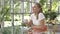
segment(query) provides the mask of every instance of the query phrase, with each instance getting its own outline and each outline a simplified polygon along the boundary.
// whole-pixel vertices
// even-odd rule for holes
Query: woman
[[[26,24],[31,26],[32,30],[32,33],[30,32],[29,34],[42,34],[43,31],[44,33],[47,29],[45,25],[45,17],[43,13],[41,5],[39,3],[35,3],[33,7],[32,6],[33,10],[33,13],[30,17],[30,21],[27,23]]]

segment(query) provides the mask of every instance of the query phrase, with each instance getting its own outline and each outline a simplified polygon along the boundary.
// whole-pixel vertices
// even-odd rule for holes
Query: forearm
[[[40,21],[40,25],[42,29],[43,28],[45,27],[45,20],[44,19]]]

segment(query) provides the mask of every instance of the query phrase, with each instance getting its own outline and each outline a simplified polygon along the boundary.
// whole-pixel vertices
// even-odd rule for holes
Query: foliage
[[[42,6],[46,4],[45,3],[48,1],[46,0],[40,0],[39,2]]]
[[[49,16],[50,20],[53,20],[59,15],[55,12],[49,12],[51,13],[47,12],[44,14],[46,18],[46,20]]]
[[[4,28],[3,32],[1,33],[4,34],[11,34],[11,31],[9,26],[8,28]]]
[[[43,13],[48,12],[47,1],[49,0],[40,0],[39,2],[42,6],[43,12],[45,12]]]
[[[29,2],[27,2],[26,11],[27,9],[26,13],[29,13],[29,5],[30,7]]]
[[[52,6],[51,11],[48,11],[48,8],[46,4],[48,0],[40,0],[40,5],[41,3],[44,13],[44,14],[47,20],[48,16],[50,17],[50,20],[54,20],[57,16],[58,15],[56,11],[58,11],[58,7],[57,9],[58,5],[57,6],[58,2],[57,0],[53,0],[52,4],[50,5]]]
[[[1,16],[0,17],[1,21],[0,19],[1,22],[4,18],[2,18],[6,15],[10,15],[8,14],[7,14],[9,10],[9,8],[10,7],[6,6],[5,7],[4,6],[0,12]],[[4,9],[4,10],[3,11],[3,9]]]
[[[9,9],[10,11],[9,0],[5,0],[4,4],[4,8],[3,6],[0,6],[2,10],[0,10],[0,21],[3,21],[4,20],[6,15],[9,16],[10,14]]]
[[[11,27],[4,27],[4,29],[2,33],[3,34],[11,34],[12,32],[11,33],[12,29]],[[19,26],[15,26],[14,28],[14,32],[15,34],[19,34],[21,32],[19,28]]]
[[[56,12],[58,8],[58,2],[55,0],[53,0],[52,5],[52,6],[51,10]]]
[[[5,0],[5,3],[3,4],[5,4],[3,8],[2,9],[1,11],[0,9],[0,20],[1,22],[4,18],[5,21],[11,21],[11,17],[10,10],[10,6],[9,2],[11,2],[9,0]],[[19,8],[20,4],[20,3],[15,0],[14,3],[14,11],[16,14]],[[16,18],[15,20],[17,20]],[[16,1],[16,2],[15,3],[15,1]]]

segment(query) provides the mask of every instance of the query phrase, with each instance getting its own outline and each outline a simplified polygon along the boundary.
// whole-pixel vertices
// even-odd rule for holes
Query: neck
[[[38,15],[38,13],[35,13],[35,15]]]
[[[38,19],[38,14],[40,13],[35,13],[36,19]]]
[[[40,13],[35,13],[33,14],[38,15]]]

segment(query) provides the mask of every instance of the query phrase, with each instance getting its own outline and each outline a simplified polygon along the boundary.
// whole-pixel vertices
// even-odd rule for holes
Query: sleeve
[[[39,20],[45,19],[45,17],[43,13],[40,13],[39,16]]]

